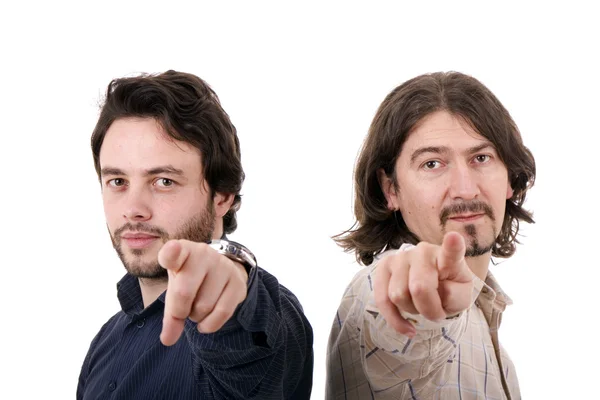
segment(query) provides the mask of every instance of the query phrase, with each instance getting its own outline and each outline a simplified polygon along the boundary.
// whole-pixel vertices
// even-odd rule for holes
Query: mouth
[[[477,214],[464,214],[456,215],[452,217],[448,218],[448,219],[453,221],[465,223],[468,222],[472,222],[484,217],[486,213],[481,213]]]
[[[126,243],[129,248],[136,249],[142,249],[147,247],[151,245],[155,240],[159,239],[159,237],[154,235],[143,233],[135,232],[137,233],[126,233],[121,236],[122,240]]]

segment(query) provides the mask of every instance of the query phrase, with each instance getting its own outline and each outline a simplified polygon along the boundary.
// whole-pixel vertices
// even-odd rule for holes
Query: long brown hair
[[[458,72],[437,72],[418,76],[403,83],[388,94],[376,113],[358,158],[354,174],[355,203],[354,208],[356,222],[351,228],[335,236],[334,240],[347,252],[354,251],[358,262],[367,265],[371,264],[375,256],[388,248],[398,248],[404,243],[416,243],[417,237],[408,230],[400,212],[394,212],[389,209],[376,172],[381,169],[396,182],[394,168],[405,141],[415,126],[425,117],[437,111],[446,111],[463,119],[494,145],[500,158],[506,166],[514,194],[506,203],[506,210],[501,231],[492,249],[492,256],[508,258],[515,253],[520,220],[533,224],[532,213],[523,208],[526,192],[534,185],[536,170],[534,157],[528,148],[524,146],[519,130],[509,113],[491,91],[475,78]]]
[[[245,177],[241,162],[240,146],[236,130],[227,113],[223,110],[217,95],[206,82],[194,75],[171,70],[155,75],[145,74],[135,77],[115,79],[108,86],[98,121],[91,137],[91,144],[96,172],[100,178],[100,168],[99,155],[104,138],[111,124],[117,119],[131,117],[154,118],[173,139],[189,143],[200,150],[204,176],[212,192],[235,195],[232,206],[223,219],[224,233],[231,233],[237,228],[236,211],[240,208],[241,202],[240,192]]]

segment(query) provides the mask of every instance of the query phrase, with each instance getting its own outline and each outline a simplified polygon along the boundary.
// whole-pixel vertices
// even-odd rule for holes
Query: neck
[[[466,262],[471,270],[480,280],[485,281],[488,271],[491,258],[491,253],[487,253],[481,256],[473,257],[467,257]]]
[[[166,278],[164,279],[149,279],[139,278],[139,282],[143,301],[144,308],[148,307],[151,304],[159,297],[161,293],[167,289],[168,282]]]

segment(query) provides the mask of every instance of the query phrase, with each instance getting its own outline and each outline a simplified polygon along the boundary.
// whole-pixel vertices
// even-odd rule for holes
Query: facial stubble
[[[114,248],[128,273],[138,278],[154,280],[166,280],[168,276],[167,270],[160,266],[157,259],[145,262],[141,259],[149,252],[153,249],[123,249],[121,234],[126,231],[131,232],[142,232],[156,235],[163,244],[173,239],[184,239],[195,242],[207,242],[211,240],[214,229],[215,222],[213,205],[210,201],[205,210],[192,217],[181,226],[174,235],[169,235],[164,229],[142,222],[133,224],[128,222],[111,234],[111,240]],[[129,253],[129,259],[125,253]]]

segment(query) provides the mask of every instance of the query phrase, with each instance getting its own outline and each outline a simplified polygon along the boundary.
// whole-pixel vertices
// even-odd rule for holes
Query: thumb
[[[466,246],[465,241],[462,235],[456,232],[448,232],[444,237],[437,259],[437,265],[439,273],[439,280],[444,280],[453,279],[462,272],[465,265],[465,256]]]
[[[171,240],[164,244],[160,250],[158,254],[158,262],[160,266],[170,271],[178,272],[181,267],[185,262],[189,254],[189,252],[180,240]]]

